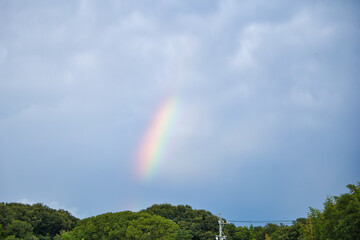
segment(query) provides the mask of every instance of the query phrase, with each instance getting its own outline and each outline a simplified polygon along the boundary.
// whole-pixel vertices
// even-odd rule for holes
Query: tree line
[[[180,239],[189,240],[201,240],[214,239],[218,232],[218,217],[205,210],[197,210],[187,205],[173,206],[169,204],[156,204],[144,210],[137,212],[126,211],[114,213],[107,213],[80,220],[64,210],[54,210],[40,203],[31,205],[16,203],[0,203],[0,239],[11,240],[21,239],[32,240],[93,240],[104,239],[115,240],[121,239],[130,240],[145,239],[176,240]],[[323,210],[310,208],[307,218],[299,218],[290,225],[268,223],[264,226],[236,226],[232,224],[225,225],[223,230],[228,240],[266,240],[270,239],[289,240],[321,240],[334,239],[351,240],[360,239],[360,182],[356,185],[348,184],[349,192],[339,196],[329,197],[325,201]]]

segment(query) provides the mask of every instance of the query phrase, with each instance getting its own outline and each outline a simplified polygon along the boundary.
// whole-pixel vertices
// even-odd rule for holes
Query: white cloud
[[[231,61],[230,64],[231,67],[238,71],[243,72],[250,70],[254,70],[257,66],[258,64],[256,58],[256,54],[259,50],[258,49],[259,42],[262,40],[262,36],[257,36],[257,31],[258,26],[254,24],[249,26],[244,30],[244,32],[240,38],[239,48],[238,48],[237,52]]]
[[[83,53],[77,53],[73,56],[72,61],[74,65],[75,68],[79,68],[82,70],[90,71],[95,69],[96,68],[98,60],[95,54],[87,52]]]
[[[29,201],[27,198],[23,198],[23,199],[16,201],[19,203],[32,205],[36,203],[35,201]]]
[[[80,218],[82,217],[79,213],[77,208],[75,207],[71,207],[69,208],[64,205],[63,205],[56,201],[51,201],[53,202],[40,202],[43,204],[53,209],[60,210],[58,209],[62,209],[65,210],[69,212],[74,216],[78,218]],[[16,201],[19,203],[32,205],[37,203],[39,202],[28,200],[27,198],[23,198],[23,199]]]
[[[8,54],[7,50],[4,48],[0,48],[0,64],[4,62],[5,62],[6,58],[7,58]]]
[[[80,216],[77,208],[75,207],[71,207],[69,208],[64,205],[63,205],[56,201],[52,201],[54,202],[51,202],[47,204],[50,208],[57,209],[57,210],[61,209],[65,210],[69,212],[74,216],[80,218],[82,217]]]
[[[280,64],[287,61],[289,65],[296,58],[296,64],[300,64],[307,58],[300,59],[305,52],[311,56],[328,44],[336,33],[336,27],[330,22],[324,22],[316,16],[316,12],[308,11],[303,11],[296,14],[291,18],[281,22],[254,22],[249,24],[240,31],[238,38],[238,46],[235,54],[230,61],[229,65],[236,70],[243,72],[247,70],[254,70],[262,72],[275,64]],[[307,52],[312,49],[313,52]]]

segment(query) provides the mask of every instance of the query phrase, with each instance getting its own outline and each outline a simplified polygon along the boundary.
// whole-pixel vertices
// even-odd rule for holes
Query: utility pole
[[[219,226],[219,234],[220,235],[216,236],[216,240],[226,240],[226,236],[224,235],[223,234],[222,229],[225,224],[229,224],[223,220],[220,215],[220,213],[218,214],[219,216],[219,222],[218,220]]]

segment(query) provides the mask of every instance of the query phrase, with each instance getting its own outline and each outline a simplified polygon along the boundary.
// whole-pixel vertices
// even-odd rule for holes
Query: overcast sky
[[[188,204],[197,209],[205,209],[231,220],[270,220],[306,217],[309,207],[321,208],[327,196],[346,192],[346,185],[360,180],[360,5],[359,1],[234,1],[230,0],[214,1],[203,0],[193,1],[170,0],[148,1],[20,1],[0,0],[0,201],[32,203],[41,202],[55,208],[64,208],[81,218],[111,211],[139,210],[156,203]],[[152,178],[145,182],[136,179],[134,157],[154,115],[161,104],[169,98],[175,99],[179,109],[161,158]]]

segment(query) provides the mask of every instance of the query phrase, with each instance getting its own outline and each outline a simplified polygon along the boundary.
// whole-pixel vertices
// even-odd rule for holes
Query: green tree
[[[255,236],[256,235],[253,225],[251,224],[249,228],[249,240],[253,240],[256,239]]]
[[[324,239],[329,238],[349,240],[356,239],[360,239],[360,182],[356,185],[352,185],[350,184],[346,186],[350,191],[349,193],[343,194],[338,197],[329,197],[326,201],[324,205],[324,210],[322,216],[323,223],[324,227],[323,231]]]
[[[97,216],[84,219],[80,221],[70,234],[71,238],[77,240],[85,239],[89,240],[106,239],[112,240],[123,239],[171,239],[179,228],[177,224],[172,221],[159,216],[153,215],[146,213],[135,213],[128,211],[123,212],[102,214]]]
[[[78,219],[72,216],[69,212],[62,210],[54,210],[42,204],[36,204],[32,205],[16,203],[0,203],[0,239],[4,239],[8,237],[19,237],[23,239],[38,239],[42,240],[51,239],[62,230],[72,230],[75,226],[78,220]]]
[[[300,238],[304,228],[304,225],[305,227],[307,223],[307,219],[305,218],[299,218],[294,221],[293,221],[292,225],[287,227],[287,231],[286,232],[287,236],[286,239],[293,240],[301,239]],[[274,237],[272,238],[276,239],[278,238]]]
[[[23,221],[17,220],[13,220],[11,224],[10,226],[9,224],[7,231],[8,231],[8,235],[12,235],[18,238],[24,238],[32,236],[33,228],[30,223]]]
[[[186,230],[193,236],[192,239],[196,240],[200,240],[212,238],[212,240],[216,234],[217,236],[218,228],[218,218],[214,215],[207,211],[203,210],[195,210],[187,205],[183,205],[173,206],[169,204],[156,204],[142,211],[148,213],[152,214],[159,215],[173,221],[179,225],[180,229]]]
[[[324,210],[322,211],[316,209],[310,208],[310,213],[307,220],[307,223],[303,229],[301,236],[305,239],[325,240],[330,239],[338,239],[351,240],[360,239],[360,182],[356,185],[348,185],[347,187],[350,191],[349,193],[341,194],[340,196],[328,197],[324,204]]]
[[[223,231],[225,235],[226,235],[228,240],[233,240],[237,229],[235,225],[233,224],[228,224],[224,225]]]
[[[236,228],[236,231],[233,238],[235,240],[249,240],[250,238],[250,233],[249,229],[245,226],[240,226]]]
[[[175,234],[175,235],[173,239],[176,240],[191,240],[193,236],[191,235],[189,231],[181,229],[179,229]]]
[[[140,239],[140,240],[145,239],[154,239],[165,240],[170,239],[174,237],[176,232],[179,230],[179,226],[175,223],[171,221],[160,216],[156,216],[148,214],[147,215],[143,214],[142,216],[137,219],[130,222],[126,232],[126,238],[131,240]]]
[[[71,240],[71,232],[65,231],[63,230],[59,233],[61,234],[59,234],[54,237],[54,240]]]

